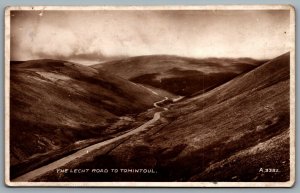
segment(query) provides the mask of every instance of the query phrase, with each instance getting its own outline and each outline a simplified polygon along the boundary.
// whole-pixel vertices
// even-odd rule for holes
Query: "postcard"
[[[207,6],[25,6],[6,7],[5,13],[5,181],[8,186],[47,186],[154,187],[292,187],[295,180],[295,9],[290,5],[211,5]]]

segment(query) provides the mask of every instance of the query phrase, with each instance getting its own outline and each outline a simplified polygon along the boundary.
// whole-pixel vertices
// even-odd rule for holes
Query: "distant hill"
[[[147,175],[143,174],[95,175],[91,174],[78,177],[72,174],[65,175],[61,178],[54,174],[43,179],[58,181],[75,181],[79,179],[85,181],[202,181],[254,181],[265,181],[280,182],[289,180],[290,165],[289,154],[290,100],[290,65],[290,54],[286,53],[262,65],[247,73],[243,74],[224,84],[204,94],[198,95],[167,106],[169,110],[162,113],[162,118],[155,125],[139,135],[132,136],[130,140],[126,140],[122,144],[118,143],[94,153],[92,157],[79,160],[71,164],[73,168],[100,168],[104,165],[108,168],[154,168],[157,173]],[[268,173],[260,172],[260,168],[276,168],[279,172]]]
[[[212,89],[237,76],[239,74],[250,70],[265,62],[266,61],[260,61],[248,58],[230,59],[226,58],[213,58],[199,59],[165,55],[151,55],[149,56],[142,56],[126,58],[103,63],[91,66],[97,69],[102,69],[137,83],[139,83],[152,88],[157,88],[165,90],[176,95],[181,95],[185,96],[207,91]]]
[[[65,147],[77,141],[82,140],[102,137],[120,130],[109,131],[109,126],[120,119],[118,117],[130,114],[136,114],[152,107],[154,102],[161,100],[163,98],[154,94],[145,88],[129,81],[108,73],[85,66],[69,62],[56,60],[35,60],[23,62],[12,62],[11,66],[10,83],[10,140],[11,164],[13,165],[25,161],[30,158]]]

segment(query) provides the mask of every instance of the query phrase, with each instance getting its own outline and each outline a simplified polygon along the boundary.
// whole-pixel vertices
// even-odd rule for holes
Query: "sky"
[[[197,58],[218,57],[226,57],[230,58],[247,57],[258,59],[270,59],[289,51],[291,43],[289,11],[279,10],[220,10],[214,11],[206,10],[107,10],[89,11],[85,10],[79,11],[29,11],[11,11],[11,60],[24,60],[48,58],[75,61],[91,64],[116,58],[143,55],[166,54]]]

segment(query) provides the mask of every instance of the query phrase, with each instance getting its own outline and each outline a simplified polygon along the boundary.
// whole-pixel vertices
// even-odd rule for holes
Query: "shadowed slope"
[[[111,72],[131,81],[156,88],[162,89],[174,94],[187,96],[193,94],[210,90],[233,78],[239,74],[250,70],[263,63],[265,61],[259,61],[247,58],[234,59],[220,58],[214,58],[198,59],[165,55],[151,55],[149,56],[141,56],[122,59],[95,65],[93,67],[97,69],[102,69]]]
[[[162,99],[145,88],[144,88],[121,78],[108,74],[108,73],[85,66],[68,62],[55,60],[37,60],[21,63],[12,63],[11,68],[10,105],[10,137],[11,141],[10,146],[12,164],[25,161],[29,157],[61,148],[80,140],[106,136],[118,130],[109,131],[109,125],[118,120],[120,116],[128,114],[136,114],[143,111],[152,106],[154,102]]]
[[[61,181],[148,181],[282,181],[288,181],[290,176],[289,157],[290,98],[289,89],[289,52],[272,60],[245,74],[241,75],[221,86],[201,95],[167,106],[170,110],[162,113],[162,118],[151,128],[139,135],[134,136],[127,140],[114,144],[96,152],[90,157],[69,163],[66,167],[73,168],[101,168],[104,164],[106,168],[154,168],[157,173],[151,174],[96,174],[78,175],[68,174],[60,178],[54,172],[44,177],[40,180]],[[267,173],[258,172],[262,168],[276,168],[281,172]]]

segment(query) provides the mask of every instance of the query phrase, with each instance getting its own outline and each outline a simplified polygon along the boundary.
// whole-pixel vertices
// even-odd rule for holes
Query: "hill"
[[[59,151],[63,148],[76,144],[82,145],[85,140],[97,139],[99,140],[129,129],[125,126],[134,119],[135,115],[153,106],[153,103],[163,98],[154,94],[143,87],[121,78],[100,70],[96,70],[86,66],[69,62],[56,60],[34,60],[23,62],[11,62],[10,85],[10,139],[11,165],[13,166],[41,156],[48,158],[50,153]],[[114,123],[118,123],[119,127],[114,127]]]
[[[197,93],[205,92],[214,88],[233,78],[239,74],[246,72],[256,67],[264,62],[248,58],[229,59],[227,58],[213,58],[199,59],[166,55],[151,55],[147,56],[142,56],[126,58],[103,63],[91,66],[97,69],[102,69],[137,83],[142,84],[145,86],[149,86],[153,89],[157,88],[162,89],[176,95],[188,96]]]
[[[166,106],[169,110],[162,112],[162,118],[151,127],[139,134],[96,151],[89,157],[74,161],[66,165],[67,168],[100,168],[104,166],[108,168],[152,168],[156,172],[148,174],[129,173],[109,174],[97,174],[93,173],[82,175],[75,175],[71,173],[63,176],[58,176],[54,173],[42,177],[38,180],[55,181],[180,181],[275,181],[281,182],[289,180],[290,168],[289,151],[290,105],[289,52],[261,65],[248,73],[243,74],[224,84],[206,93],[182,100],[177,103]],[[264,172],[270,168],[277,172]]]

